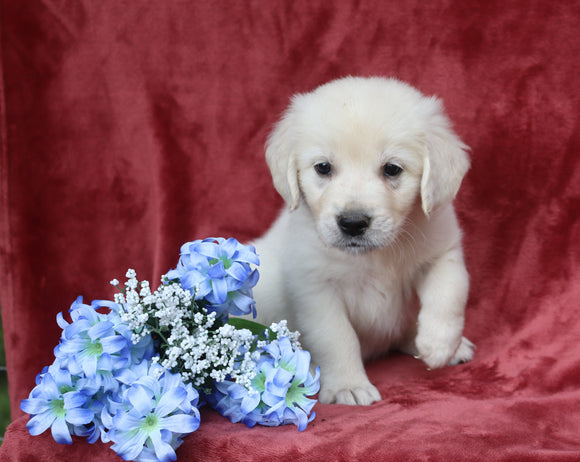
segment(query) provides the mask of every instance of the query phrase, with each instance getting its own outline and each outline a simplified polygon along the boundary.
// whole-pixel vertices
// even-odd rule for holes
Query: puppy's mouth
[[[335,247],[348,253],[355,254],[359,254],[369,252],[382,246],[377,243],[363,237],[359,237],[357,238],[345,238],[340,240],[334,244],[334,248]]]

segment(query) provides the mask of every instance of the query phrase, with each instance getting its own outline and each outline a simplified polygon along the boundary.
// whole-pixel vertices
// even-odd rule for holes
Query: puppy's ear
[[[274,128],[270,134],[266,143],[266,160],[271,172],[275,188],[288,205],[291,210],[296,209],[300,202],[300,192],[298,184],[298,171],[296,163],[296,158],[294,150],[295,138],[295,129],[293,120],[292,105]]]
[[[440,205],[451,202],[455,198],[463,178],[469,168],[469,159],[466,152],[469,148],[464,144],[452,130],[450,122],[444,114],[441,102],[435,98],[427,98],[423,101],[430,116],[425,141],[426,145],[421,186],[421,195],[423,211],[427,216]]]

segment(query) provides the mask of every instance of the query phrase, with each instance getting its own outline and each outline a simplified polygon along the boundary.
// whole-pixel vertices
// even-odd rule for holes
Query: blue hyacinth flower
[[[97,375],[97,371],[112,371],[127,366],[131,360],[131,341],[117,332],[120,324],[115,322],[116,317],[100,313],[95,309],[99,307],[84,304],[81,296],[71,306],[70,312],[73,322],[69,324],[64,318],[61,312],[57,315],[57,322],[63,330],[60,342],[55,349],[54,354],[73,375],[84,376],[93,380]]]
[[[72,444],[71,434],[81,436],[87,432],[87,425],[91,423],[95,417],[94,410],[84,408],[90,397],[73,384],[73,378],[68,371],[60,369],[56,363],[37,377],[37,385],[31,392],[28,399],[21,400],[21,410],[32,415],[26,426],[31,435],[39,435],[50,427],[54,440],[62,444]]]
[[[295,423],[300,431],[304,430],[309,422],[315,418],[315,414],[312,410],[317,401],[308,397],[316,394],[319,390],[320,371],[317,367],[314,377],[310,372],[311,357],[309,351],[299,350],[293,350],[289,339],[283,338],[278,341],[272,342],[264,348],[274,360],[273,365],[269,358],[262,363],[260,373],[254,380],[263,390],[262,399],[269,407],[269,415],[275,414],[277,418],[286,423]]]
[[[211,406],[233,422],[241,422],[251,427],[257,424],[268,426],[274,426],[294,423],[300,432],[306,428],[308,423],[316,417],[312,410],[317,401],[308,397],[316,394],[319,390],[320,371],[318,367],[314,376],[310,373],[310,353],[302,350],[294,350],[289,339],[285,337],[271,342],[263,348],[263,352],[255,370],[256,374],[252,382],[252,391],[232,381],[215,382],[214,392],[206,398]]]
[[[126,460],[148,460],[171,461],[176,460],[175,450],[182,442],[183,436],[194,431],[199,427],[198,394],[191,384],[184,384],[179,374],[173,374],[164,370],[158,364],[153,364],[147,369],[147,374],[129,385],[125,385],[118,395],[111,398],[102,415],[103,424],[111,430],[104,436],[103,441],[113,441],[112,449]],[[145,370],[145,362],[134,370]],[[131,380],[131,376],[126,376],[127,380]]]
[[[227,320],[228,315],[238,315],[255,314],[255,303],[252,297],[252,289],[258,281],[259,275],[257,269],[252,269],[251,265],[259,265],[259,259],[253,246],[247,246],[240,244],[235,238],[208,238],[186,243],[181,247],[180,258],[177,267],[166,274],[168,280],[178,279],[183,287],[191,291],[194,295],[196,300],[206,300],[208,312],[216,311],[220,318]]]

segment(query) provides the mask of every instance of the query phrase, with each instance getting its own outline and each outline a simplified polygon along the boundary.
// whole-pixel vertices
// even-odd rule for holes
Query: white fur
[[[321,367],[320,402],[368,405],[382,397],[366,376],[363,361],[395,348],[420,357],[431,369],[470,360],[473,354],[473,345],[463,337],[464,311],[469,284],[461,247],[461,233],[451,203],[469,166],[465,146],[453,132],[438,99],[425,97],[408,85],[393,79],[349,77],[331,82],[307,94],[296,95],[287,111],[270,136],[266,152],[275,187],[289,205],[265,235],[254,243],[261,258],[261,280],[254,290],[259,321],[266,324],[283,319],[300,332],[303,346],[312,353],[313,361]],[[363,235],[351,236],[341,231],[337,217],[349,213],[363,214],[371,219]],[[395,177],[385,177],[383,167],[388,163],[403,167],[402,173]],[[320,175],[313,166],[322,162],[331,164],[331,175]]]

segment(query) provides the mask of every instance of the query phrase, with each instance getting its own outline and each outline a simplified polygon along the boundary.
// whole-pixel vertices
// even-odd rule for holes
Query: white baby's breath
[[[259,348],[263,348],[274,340],[278,340],[284,337],[289,338],[291,345],[294,350],[301,350],[302,348],[299,340],[300,333],[297,331],[292,331],[288,328],[286,320],[282,320],[277,323],[272,323],[269,328],[266,332],[267,336],[267,339],[258,341],[256,346]],[[272,337],[271,333],[275,334]]]
[[[135,343],[151,333],[160,345],[158,349],[160,354],[153,359],[166,369],[179,371],[185,381],[190,381],[196,387],[203,387],[214,381],[233,380],[250,390],[252,381],[256,374],[255,369],[260,354],[253,354],[256,347],[256,338],[248,329],[237,329],[230,324],[219,325],[214,312],[208,313],[206,309],[195,302],[193,294],[176,282],[166,281],[155,292],[151,292],[148,281],[138,281],[134,270],[128,270],[124,293],[115,295],[115,301],[123,307],[120,313],[121,319],[128,324],[133,333],[132,340]],[[285,335],[291,337],[285,323],[279,323],[271,330],[279,336]]]

